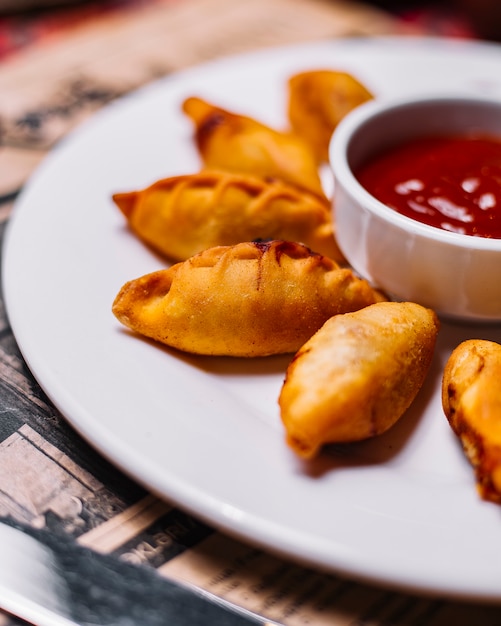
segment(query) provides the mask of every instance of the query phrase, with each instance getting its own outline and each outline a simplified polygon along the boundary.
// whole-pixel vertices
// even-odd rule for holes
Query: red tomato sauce
[[[355,174],[360,183],[376,198],[398,212],[420,222],[442,229],[469,235],[491,238],[501,238],[501,138],[458,136],[432,136],[412,140],[389,150],[362,166]]]

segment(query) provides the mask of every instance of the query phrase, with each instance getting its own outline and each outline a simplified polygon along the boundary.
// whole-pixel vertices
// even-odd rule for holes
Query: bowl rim
[[[347,158],[347,149],[352,137],[365,123],[382,114],[411,106],[420,105],[446,104],[489,105],[499,106],[501,117],[501,97],[486,95],[477,95],[469,93],[446,93],[392,97],[387,96],[377,97],[358,106],[346,115],[336,127],[329,144],[329,164],[334,180],[334,214],[336,210],[335,204],[336,186],[338,179],[343,187],[361,207],[383,220],[399,228],[409,234],[421,236],[450,246],[482,251],[501,251],[501,238],[491,238],[464,234],[439,228],[417,221],[390,208],[367,191],[354,175]]]

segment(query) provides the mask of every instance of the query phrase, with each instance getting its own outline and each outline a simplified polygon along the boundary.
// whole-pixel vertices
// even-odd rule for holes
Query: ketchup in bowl
[[[361,166],[354,174],[365,189],[381,202],[400,213],[420,222],[442,229],[468,235],[501,239],[501,137],[456,135],[431,135],[410,140],[387,150]]]

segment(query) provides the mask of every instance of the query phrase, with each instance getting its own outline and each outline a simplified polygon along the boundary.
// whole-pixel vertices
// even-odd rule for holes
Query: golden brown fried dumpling
[[[233,246],[208,249],[186,261],[131,281],[123,286],[113,303],[113,313],[126,326],[143,335],[183,351],[200,354],[251,357],[294,352],[332,315],[369,305],[382,298],[367,282],[357,278],[349,269],[341,268],[326,257],[313,253],[304,245],[292,242],[275,241],[266,243],[243,243]]]
[[[319,163],[328,161],[328,148],[331,137],[336,127],[343,117],[357,106],[373,98],[372,94],[355,78],[350,74],[345,72],[329,70],[310,70],[292,76],[289,80],[288,116],[291,124],[292,130],[309,144]]]
[[[321,201],[318,197],[278,181],[270,182],[251,176],[227,172],[205,170],[196,174],[167,178],[156,182],[145,190],[114,194],[113,199],[125,216],[131,229],[139,238],[170,259],[177,261],[185,260],[207,248],[222,245],[229,245],[259,239],[278,239],[302,242],[316,252],[330,257],[339,262],[345,261],[334,238],[332,219],[328,204]]]
[[[322,195],[323,191],[315,159],[308,145],[300,138],[292,134],[275,130],[249,117],[237,114],[215,106],[199,98],[191,97],[183,101],[183,110],[195,124],[195,140],[200,155],[206,167],[250,174],[271,179],[278,179]]]
[[[439,326],[435,312],[413,303],[380,302],[355,312],[336,316],[328,320],[297,353],[288,368],[279,399],[281,414],[289,446],[303,458],[313,458],[324,444],[358,441],[381,434],[393,425],[411,404],[424,381],[431,362]]]
[[[501,504],[501,345],[492,341],[472,339],[462,343],[451,353],[444,370],[442,385],[442,401],[444,412],[454,432],[458,436],[465,453],[475,472],[479,495],[486,500]]]

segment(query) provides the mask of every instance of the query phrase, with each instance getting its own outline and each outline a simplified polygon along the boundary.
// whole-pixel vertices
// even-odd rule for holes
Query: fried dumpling
[[[195,174],[173,177],[160,180],[143,190],[114,194],[113,199],[125,216],[132,231],[143,241],[163,255],[174,261],[184,260],[208,248],[223,245],[233,245],[244,241],[278,239],[302,242],[316,252],[328,256],[338,262],[345,262],[334,237],[332,218],[328,204],[321,201],[318,197],[278,181],[269,182],[253,176],[212,170],[206,170]]]
[[[250,174],[270,179],[278,179],[322,195],[323,191],[315,159],[308,145],[303,140],[291,133],[275,130],[249,117],[237,114],[215,106],[197,97],[189,97],[183,103],[183,110],[195,125],[195,141],[200,155],[205,167]]]
[[[453,431],[459,438],[466,456],[475,471],[478,494],[486,500],[501,504],[501,345],[493,341],[474,339],[462,342],[454,349],[445,366],[442,383],[442,402],[445,415]]]
[[[396,423],[410,405],[423,384],[432,360],[439,324],[434,312],[417,304],[406,302],[380,302],[355,312],[332,317],[302,346],[288,367],[279,398],[279,404],[288,444],[300,456],[307,459],[315,456],[324,444],[354,442],[379,435]]]
[[[294,242],[275,241],[266,243],[246,242],[234,246],[210,248],[185,261],[126,283],[117,295],[113,305],[113,312],[121,323],[140,334],[180,350],[196,354],[253,357],[294,352],[332,315],[361,308],[383,298],[367,282],[356,277],[351,270],[340,267],[327,257],[313,253],[305,246]]]
[[[288,116],[293,131],[309,144],[319,164],[328,161],[328,149],[331,137],[338,124],[344,116],[357,106],[373,98],[368,89],[349,73],[331,70],[310,70],[295,75],[290,78],[288,84],[289,93],[288,98]]]

